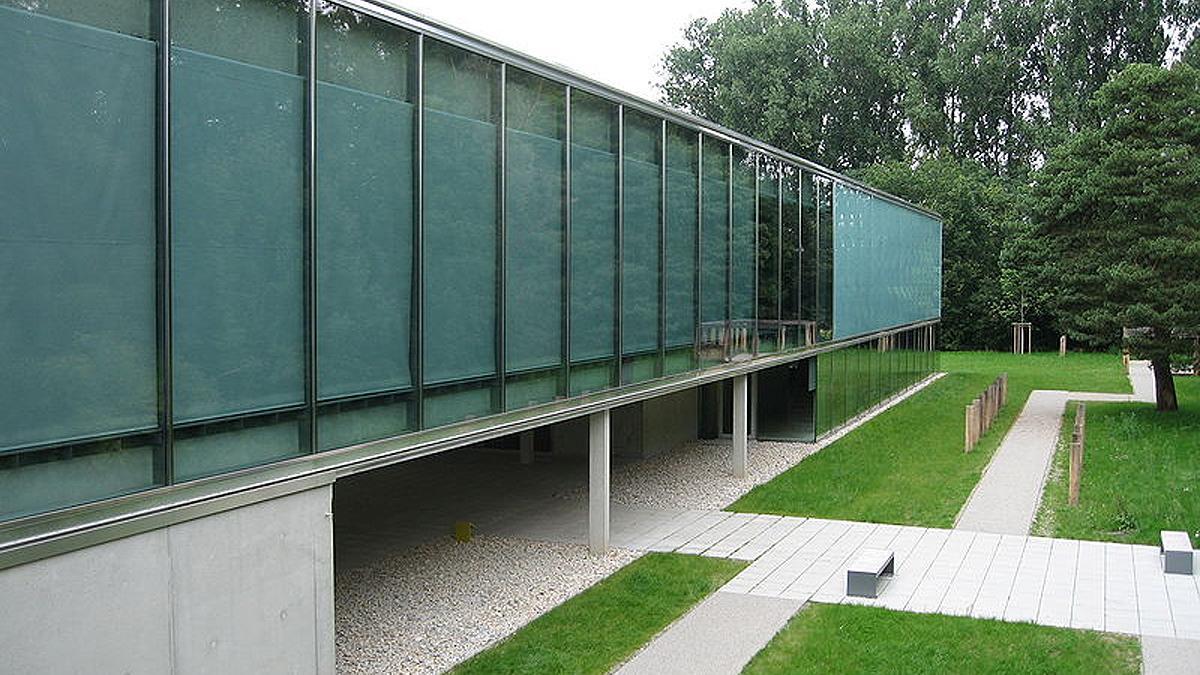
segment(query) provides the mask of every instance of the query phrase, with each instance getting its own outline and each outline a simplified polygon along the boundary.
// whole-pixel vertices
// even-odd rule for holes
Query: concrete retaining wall
[[[0,625],[0,673],[333,673],[335,664],[333,609],[332,487],[326,486],[0,571],[0,594],[6,614]]]

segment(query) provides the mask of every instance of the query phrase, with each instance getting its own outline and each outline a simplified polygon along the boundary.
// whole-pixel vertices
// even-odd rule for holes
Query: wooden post
[[[1069,490],[1069,505],[1073,506],[1078,505],[1080,488],[1080,475],[1082,467],[1082,443],[1077,440],[1073,440],[1070,446]]]
[[[972,430],[973,432],[972,419],[973,405],[968,403],[965,408],[964,444],[964,453],[970,452],[972,448]]]
[[[1065,357],[1067,352],[1067,337],[1065,334],[1060,336],[1059,351],[1060,357]]]

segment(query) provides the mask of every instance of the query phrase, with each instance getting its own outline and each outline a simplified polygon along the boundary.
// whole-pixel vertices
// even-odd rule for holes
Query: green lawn
[[[871,607],[812,604],[801,611],[751,662],[743,672],[750,675],[776,673],[989,673],[1052,674],[1138,673],[1140,669],[1140,648],[1136,638],[1018,623],[900,612]]]
[[[629,656],[698,602],[721,586],[745,566],[744,562],[674,554],[649,554],[628,565],[613,575],[526,625],[511,637],[460,665],[453,673],[604,673]]]
[[[1157,413],[1151,403],[1088,403],[1085,453],[1079,506],[1067,506],[1068,446],[1071,425],[1066,423],[1034,531],[1049,536],[1148,544],[1157,544],[1160,529],[1184,530],[1200,537],[1200,378],[1175,378],[1181,410],[1174,413]],[[1069,409],[1068,420],[1073,420],[1074,404]]]
[[[1118,356],[1103,354],[1073,354],[1061,359],[1056,353],[1023,355],[981,352],[942,353],[941,368],[949,374],[918,394],[891,409],[766,484],[757,487],[728,508],[735,511],[786,514],[941,527],[950,527],[990,458],[1032,389],[1063,389],[1130,393],[1131,389]],[[963,408],[1001,372],[1009,373],[1009,404],[1001,411],[995,424],[970,454],[963,454]]]

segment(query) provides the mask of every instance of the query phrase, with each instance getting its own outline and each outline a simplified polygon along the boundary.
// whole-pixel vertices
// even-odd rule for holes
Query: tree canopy
[[[1031,205],[1032,231],[1042,254],[1031,271],[1046,289],[1061,326],[1078,339],[1096,346],[1112,346],[1124,328],[1132,329],[1128,342],[1135,351],[1152,360],[1159,383],[1158,401],[1160,409],[1176,408],[1170,373],[1170,357],[1190,351],[1192,337],[1200,333],[1200,72],[1184,63],[1169,69],[1139,63],[1127,68],[1099,89],[1088,106],[1099,125],[1079,131],[1055,149],[1033,185]]]

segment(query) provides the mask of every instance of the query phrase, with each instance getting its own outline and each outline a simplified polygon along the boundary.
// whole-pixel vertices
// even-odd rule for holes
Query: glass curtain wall
[[[936,354],[931,350],[930,325],[891,333],[830,352],[822,353],[808,363],[816,366],[816,436],[822,436],[936,371]]]
[[[0,78],[0,137],[5,138],[0,234],[0,382],[0,520],[366,442],[805,345],[854,329],[855,298],[884,284],[883,295],[924,317],[938,313],[937,270],[905,276],[899,262],[936,267],[941,251],[936,220],[791,164],[767,150],[750,150],[647,110],[569,87],[549,72],[532,73],[334,3],[297,0],[171,0],[163,15],[164,0],[0,0],[0,52],[11,65]],[[932,329],[820,357],[785,380],[822,385],[815,414],[825,429],[935,366]],[[877,231],[908,251],[889,260],[891,280],[852,271],[878,252],[865,233]],[[838,386],[862,373],[872,389],[864,394]]]

